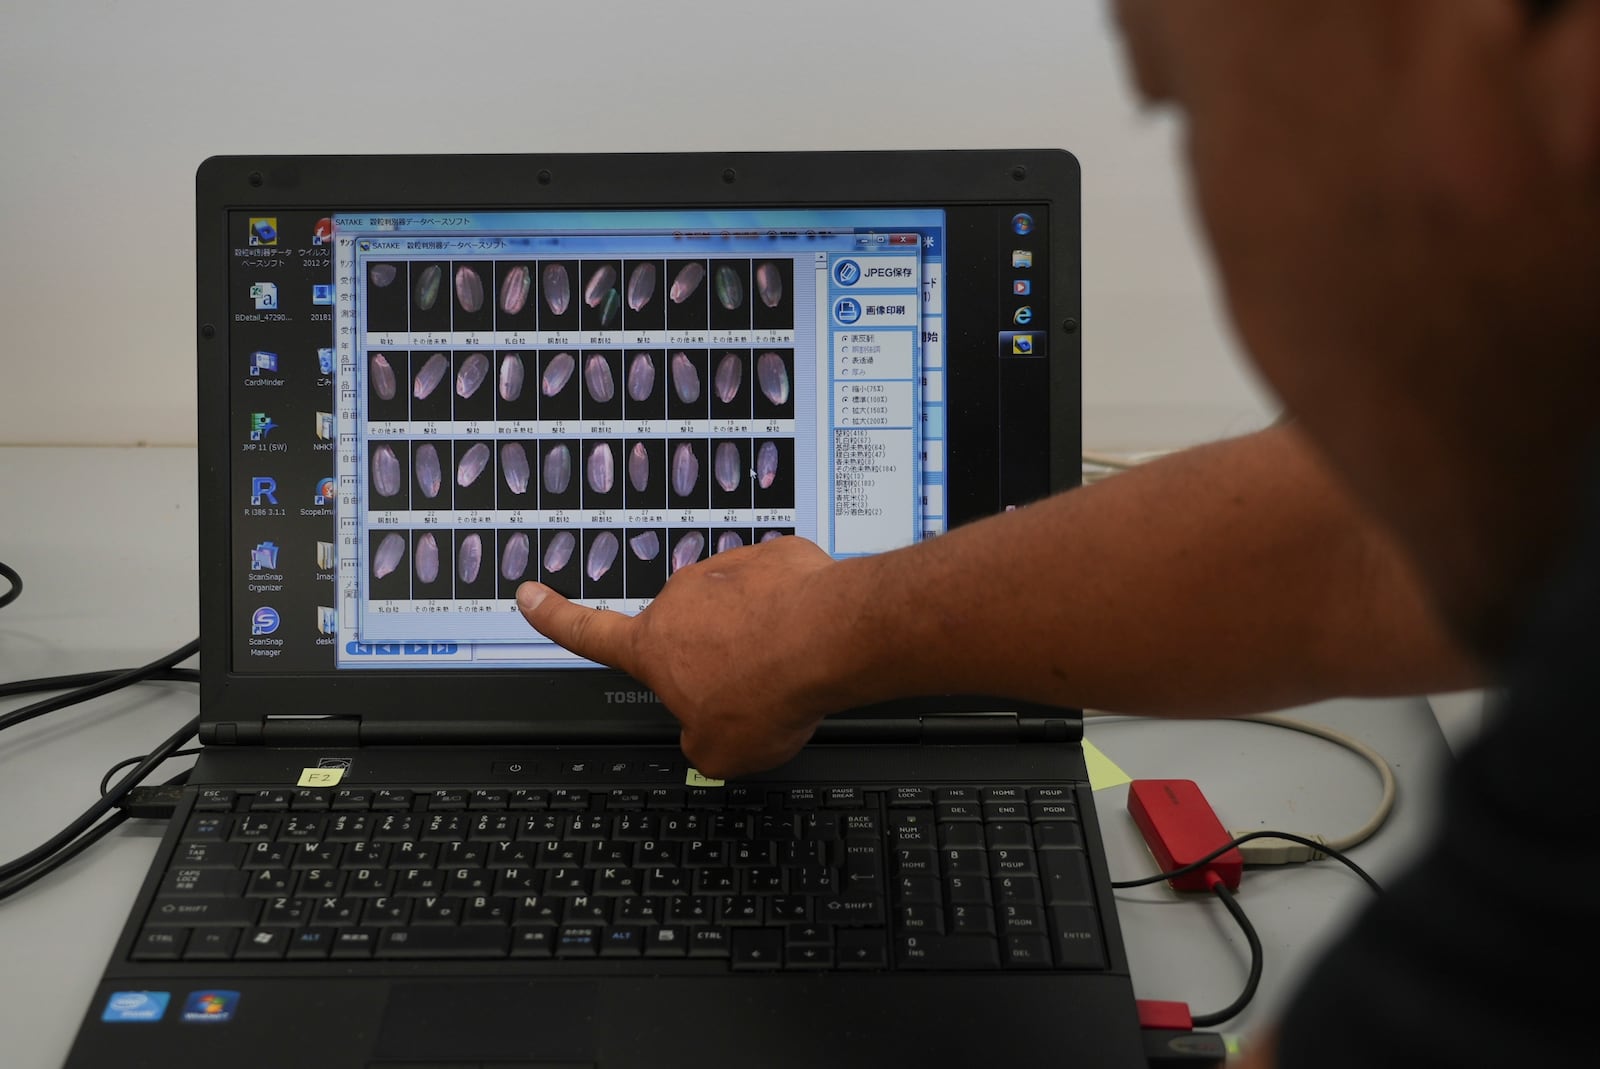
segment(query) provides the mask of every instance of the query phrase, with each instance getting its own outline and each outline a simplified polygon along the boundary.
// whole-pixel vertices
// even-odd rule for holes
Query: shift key
[[[261,909],[261,899],[193,898],[159,898],[152,905],[148,919],[149,923],[167,925],[179,924],[187,926],[252,926],[257,923]]]

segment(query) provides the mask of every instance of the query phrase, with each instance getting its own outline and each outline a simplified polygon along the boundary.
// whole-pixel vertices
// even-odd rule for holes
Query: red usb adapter
[[[1187,780],[1135,780],[1129,785],[1127,806],[1162,872],[1171,871],[1193,863],[1230,842],[1234,837],[1227,832],[1195,783]],[[1167,881],[1177,891],[1208,891],[1212,881],[1207,874],[1212,874],[1230,889],[1237,889],[1242,875],[1243,857],[1237,848],[1230,848],[1198,869]]]

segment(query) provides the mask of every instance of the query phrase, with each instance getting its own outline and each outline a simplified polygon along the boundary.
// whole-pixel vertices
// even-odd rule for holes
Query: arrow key
[[[732,967],[736,970],[774,970],[780,968],[783,962],[782,943],[782,932],[776,929],[759,929],[748,928],[733,930]]]

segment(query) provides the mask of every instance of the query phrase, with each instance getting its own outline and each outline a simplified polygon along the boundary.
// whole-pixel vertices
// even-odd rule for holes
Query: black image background
[[[456,510],[491,510],[495,507],[496,486],[498,479],[498,460],[494,446],[490,441],[457,440],[454,444],[455,464],[449,476],[454,480],[454,497]],[[463,485],[462,478],[468,466],[476,467],[481,457],[483,468],[467,485]]]
[[[756,470],[762,446],[768,442],[775,444],[778,451],[778,461],[776,473],[770,486],[762,488],[758,479],[752,478],[754,508],[760,509],[793,509],[795,505],[795,441],[790,438],[754,438],[751,456],[751,469]]]
[[[454,593],[453,540],[449,531],[417,530],[411,531],[413,571],[412,592],[413,599],[453,599]],[[432,583],[423,582],[420,563],[423,558],[424,542],[432,540],[433,550],[437,555],[438,571]]]
[[[537,354],[533,352],[503,351],[496,354],[494,382],[494,394],[497,419],[508,422],[531,422],[536,419],[538,410],[539,370]],[[501,387],[508,377],[507,364],[520,365],[520,385],[515,396],[508,400]]]
[[[620,477],[623,484],[626,507],[633,509],[662,509],[666,507],[667,493],[667,457],[665,441],[660,439],[629,439],[624,443],[623,464]],[[648,476],[644,490],[638,490],[634,484],[631,471],[635,449],[642,445],[648,460]]]
[[[673,509],[709,508],[710,496],[707,488],[712,479],[709,463],[708,443],[705,438],[669,440],[667,457],[668,467],[668,506]],[[672,471],[678,466],[680,453],[685,451],[696,459],[696,476],[687,495],[679,494],[673,484]]]
[[[369,441],[368,471],[370,492],[369,499],[371,507],[375,510],[404,510],[409,508],[410,494],[410,457],[403,441]],[[399,470],[399,486],[397,492],[391,495],[384,495],[379,492],[377,474],[380,456],[392,457]]]
[[[495,595],[498,563],[496,532],[490,529],[477,530],[458,530],[454,532],[455,589],[457,599],[492,599]],[[463,573],[463,567],[471,550],[469,543],[476,539],[478,564],[470,580]]]
[[[583,418],[588,421],[614,421],[622,418],[623,408],[624,380],[622,376],[622,352],[614,350],[585,352],[581,367],[582,375],[581,405]],[[595,396],[592,378],[599,381],[604,393],[604,383],[608,380],[610,384],[610,396],[602,401]],[[597,370],[603,366],[604,375]]]
[[[366,296],[367,312],[367,330],[380,333],[402,333],[408,330],[407,264],[403,263],[387,262],[368,262],[366,266],[367,276]],[[373,280],[374,274],[381,268],[393,268],[394,276],[388,285],[379,287]]]
[[[708,379],[708,351],[700,349],[670,351],[666,369],[668,382],[667,407],[668,419],[674,421],[701,420],[709,418],[710,383]],[[674,372],[675,367],[681,367],[685,360],[694,373],[692,379]],[[693,400],[684,400],[679,388],[680,376],[688,386]]]
[[[627,528],[622,552],[626,559],[625,580],[627,596],[633,598],[652,598],[660,592],[667,579],[668,533],[665,528]],[[655,535],[656,552],[650,561],[641,559],[634,547],[634,540],[647,533]]]
[[[682,332],[707,330],[709,323],[710,279],[705,260],[668,260],[664,287],[667,297],[667,330]],[[685,296],[681,303],[673,302],[670,297],[671,287],[690,264],[699,264],[701,277],[693,290]]]
[[[452,330],[459,332],[486,332],[494,329],[494,315],[497,296],[495,288],[494,265],[487,261],[458,261],[451,264],[450,286],[453,309]],[[475,283],[479,307],[474,311],[469,311],[462,296],[470,296]]]
[[[451,327],[451,312],[453,304],[450,265],[447,261],[412,261],[408,263],[409,277],[408,289],[410,312],[409,328],[413,333],[430,332],[448,332]],[[425,310],[421,303],[423,284],[437,270],[437,289],[432,303]]]
[[[625,477],[620,441],[612,439],[584,439],[578,453],[581,458],[582,490],[583,508],[590,510],[613,510],[622,508],[623,498],[622,484]],[[600,455],[609,456],[609,487],[603,490],[597,488],[591,476],[591,464],[603,472],[603,467],[595,458]],[[603,475],[601,482],[603,486],[605,480]]]
[[[581,261],[581,289],[574,297],[581,301],[580,316],[581,327],[586,331],[599,330],[618,330],[622,328],[621,260],[585,260]]]
[[[752,544],[753,532],[751,528],[729,527],[718,527],[712,529],[709,551],[711,555],[750,545]],[[728,536],[737,538],[737,544],[732,543]],[[729,540],[729,544],[724,547],[724,540]]]
[[[456,395],[453,403],[455,420],[466,421],[489,421],[494,417],[495,377],[495,366],[490,353],[464,350],[452,353],[452,368],[451,387]],[[469,368],[478,369],[481,374],[475,386],[465,380],[465,373]],[[470,393],[463,397],[463,387],[470,387]]]
[[[754,262],[752,299],[751,304],[753,329],[760,331],[788,331],[794,329],[793,280],[793,261],[787,257],[773,260],[758,260]],[[764,267],[776,271],[781,289],[781,295],[776,305],[769,307],[761,295],[759,282]]]
[[[500,530],[497,539],[497,551],[492,561],[486,560],[484,565],[492,566],[499,597],[503,599],[514,599],[517,587],[523,582],[534,578],[538,575],[539,532],[527,530]],[[514,550],[519,557],[526,556],[520,568],[509,569],[512,574],[507,574],[508,554]]]
[[[591,599],[609,598],[616,599],[623,597],[626,546],[622,539],[623,530],[602,528],[584,531],[581,539],[582,561],[582,596]],[[602,534],[609,534],[614,541],[615,554],[611,563],[598,579],[591,578],[591,562],[595,544]]]
[[[370,581],[369,590],[371,600],[407,600],[410,595],[410,579],[411,555],[407,533],[402,531],[374,529],[369,531],[366,564]],[[380,577],[376,575],[376,567],[379,550],[384,540],[391,536],[398,539],[403,551],[393,570]]]
[[[546,421],[573,420],[578,418],[580,410],[579,394],[582,388],[579,381],[582,377],[577,355],[570,351],[540,351],[538,362],[538,376],[536,384],[539,394],[539,418]],[[566,380],[552,396],[544,392],[545,377],[553,365],[562,357],[561,364],[571,361],[571,370]]]
[[[582,280],[578,273],[578,261],[574,260],[540,261],[537,270],[538,328],[542,333],[575,331],[580,323],[578,311],[582,304]],[[555,276],[557,289],[564,283],[566,294],[564,309],[558,314],[550,303],[552,278],[548,276]]]
[[[710,443],[710,455],[712,467],[709,472],[709,487],[711,507],[720,510],[752,507],[751,447],[749,439],[712,439]],[[716,469],[719,454],[727,453],[730,448],[737,456],[737,463],[733,470],[737,480],[732,490],[724,490],[717,476]]]
[[[763,349],[755,351],[752,371],[755,376],[752,395],[754,418],[759,419],[793,419],[795,412],[795,383],[794,354],[792,349]],[[761,360],[769,353],[774,353],[782,360],[784,367],[784,377],[788,384],[787,395],[782,405],[775,404],[762,387],[760,377]]]
[[[666,324],[666,305],[665,288],[669,280],[665,277],[664,262],[659,260],[624,260],[620,283],[623,299],[623,324],[628,331],[664,331]],[[635,273],[643,269],[652,274],[649,298],[636,311],[631,305],[629,295],[634,286]]]
[[[747,420],[752,416],[751,350],[712,350],[710,356],[710,375],[708,381],[710,388],[710,411],[712,419],[729,420]],[[725,366],[737,366],[737,389],[726,403],[722,399],[722,393],[717,386]]]
[[[707,279],[710,290],[710,326],[712,330],[740,331],[750,329],[752,321],[750,305],[751,261],[746,259],[711,260]],[[725,292],[737,297],[737,302],[731,309],[725,305],[722,298]],[[725,286],[726,279],[732,279],[735,285]]]
[[[579,442],[575,439],[554,439],[542,441],[539,446],[538,465],[534,473],[539,481],[539,507],[546,511],[570,511],[578,508],[585,474],[583,470],[583,459],[579,450]],[[565,487],[559,492],[553,491],[547,476],[552,455],[565,450],[568,477]]]
[[[415,350],[410,353],[410,375],[405,386],[411,393],[411,421],[447,421],[451,418],[454,383],[449,353],[424,350]],[[445,371],[425,397],[416,397],[418,380],[436,356]]]
[[[539,532],[538,576],[541,582],[568,598],[580,597],[582,570],[582,545],[577,536],[578,532],[567,529],[546,528]],[[545,567],[546,556],[557,542],[571,540],[571,556],[559,569],[552,571]],[[515,584],[510,595],[514,596]]]
[[[536,280],[538,265],[530,261],[496,261],[494,265],[492,294],[486,294],[486,305],[492,297],[495,314],[495,329],[504,332],[533,332],[538,326],[539,296]],[[516,313],[508,312],[506,308],[507,283],[512,274],[520,269],[527,274],[527,288],[522,306]]]
[[[408,353],[370,352],[367,361],[367,381],[368,419],[372,421],[406,421],[409,413],[410,387],[408,372],[409,366]],[[394,382],[393,397],[386,400],[379,394],[377,386],[380,363],[388,368]]]
[[[411,442],[411,470],[413,474],[413,484],[412,500],[414,508],[423,509],[449,510],[454,508],[453,488],[452,455],[449,441],[438,442],[418,440]],[[422,484],[423,467],[435,468],[438,473],[439,487],[436,495],[430,498]]]
[[[624,410],[627,420],[656,420],[664,418],[666,413],[666,394],[668,387],[668,370],[666,353],[662,350],[630,350],[626,356],[624,376],[621,391],[624,396]],[[634,399],[630,388],[636,363],[642,367],[641,361],[649,361],[651,384],[649,392],[641,399]]]
[[[499,509],[506,511],[529,510],[536,509],[538,503],[539,471],[538,442],[528,439],[499,440],[496,447],[499,460],[496,494]],[[511,473],[514,466],[526,471],[526,484],[519,493],[511,486]]]

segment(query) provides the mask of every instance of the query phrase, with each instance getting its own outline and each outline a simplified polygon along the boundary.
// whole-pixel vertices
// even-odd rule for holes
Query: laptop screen
[[[636,614],[678,570],[736,547],[799,534],[840,558],[896,548],[1046,495],[1063,479],[1052,467],[1052,405],[1066,361],[1076,402],[1077,346],[1059,345],[1061,322],[1077,314],[1076,218],[1051,240],[1060,191],[1020,190],[1015,199],[974,198],[953,183],[945,195],[887,202],[867,185],[853,203],[830,195],[813,204],[779,199],[679,205],[643,184],[639,203],[518,204],[504,190],[454,199],[331,196],[325,204],[258,202],[226,206],[226,441],[206,444],[227,455],[229,652],[234,675],[595,668],[533,632],[515,609],[517,585],[534,578],[585,604]]]

